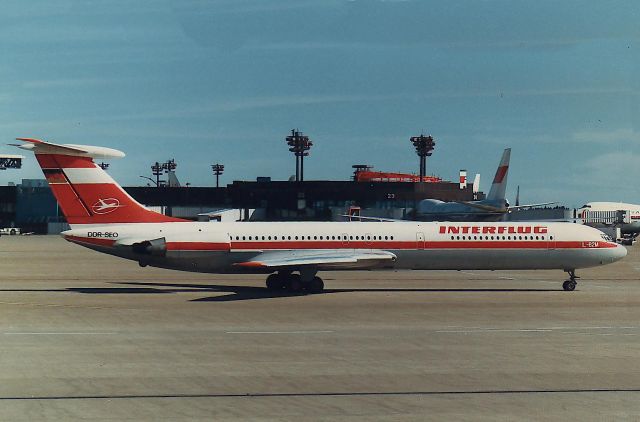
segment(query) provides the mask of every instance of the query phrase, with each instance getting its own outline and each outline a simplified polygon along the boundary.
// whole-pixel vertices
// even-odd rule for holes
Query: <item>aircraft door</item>
[[[425,237],[423,232],[418,232],[417,234],[416,232],[416,236],[417,246],[416,244],[417,249],[424,249],[425,247]]]
[[[555,250],[556,248],[556,243],[555,236],[552,235],[554,234],[548,233],[547,234],[547,249],[550,250]]]

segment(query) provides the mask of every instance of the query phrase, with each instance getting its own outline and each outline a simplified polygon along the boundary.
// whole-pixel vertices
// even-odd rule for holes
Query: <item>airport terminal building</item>
[[[350,209],[362,208],[362,214],[391,218],[405,218],[410,216],[417,203],[423,199],[432,198],[447,201],[469,201],[475,198],[471,183],[461,189],[459,183],[440,181],[429,182],[361,181],[273,181],[269,178],[259,178],[255,181],[236,181],[224,187],[125,187],[126,191],[139,202],[148,207],[172,216],[194,220],[198,220],[198,215],[222,209],[240,209],[242,219],[269,221],[334,221],[343,219]],[[45,180],[25,179],[19,185],[0,186],[0,218],[2,227],[19,227],[26,231],[38,233],[55,233],[65,228],[65,221]],[[481,199],[485,196],[478,192],[475,199]]]

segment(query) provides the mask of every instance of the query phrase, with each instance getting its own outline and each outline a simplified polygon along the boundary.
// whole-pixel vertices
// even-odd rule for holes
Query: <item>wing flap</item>
[[[233,264],[237,266],[275,269],[290,268],[294,269],[307,266],[311,266],[325,268],[373,268],[396,260],[396,255],[390,252],[379,250],[364,251],[354,250],[343,251],[339,250],[307,250],[303,251],[269,251],[263,252],[251,258],[250,260]]]

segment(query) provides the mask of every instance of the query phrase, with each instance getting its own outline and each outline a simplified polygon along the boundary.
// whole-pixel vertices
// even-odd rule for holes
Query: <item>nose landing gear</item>
[[[569,275],[570,278],[563,283],[563,289],[566,291],[574,291],[577,285],[577,281],[576,281],[579,277],[578,278],[575,274],[575,270],[565,270]]]

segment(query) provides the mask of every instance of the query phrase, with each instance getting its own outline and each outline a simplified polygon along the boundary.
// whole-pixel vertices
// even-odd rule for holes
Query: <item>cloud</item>
[[[22,83],[22,87],[26,89],[37,89],[58,88],[79,87],[81,86],[100,85],[112,82],[104,78],[70,78],[66,79],[48,79],[26,81]]]
[[[640,179],[640,153],[629,151],[620,152],[616,151],[597,155],[588,160],[584,166],[584,172],[581,177],[582,183],[587,183],[590,189],[600,192],[603,197],[610,195],[614,192],[622,192],[625,198],[609,198],[609,200],[625,200],[636,203],[638,202],[640,195],[640,188],[636,181]]]
[[[610,143],[624,144],[629,143],[635,146],[640,145],[640,132],[639,132],[632,128],[621,128],[608,131],[600,131],[596,130],[575,132],[572,136],[572,140],[575,142],[590,143],[603,143],[612,144]]]
[[[557,1],[515,2],[511,0],[498,0],[488,1],[464,0],[453,2],[431,1],[383,1],[379,0],[319,1],[274,0],[265,4],[263,0],[225,1],[214,2],[194,2],[182,4],[175,9],[186,34],[199,44],[233,50],[249,45],[329,45],[423,45],[427,43],[449,47],[558,49],[597,39],[639,39],[640,33],[636,20],[637,4],[618,0],[586,3],[578,0]]]

